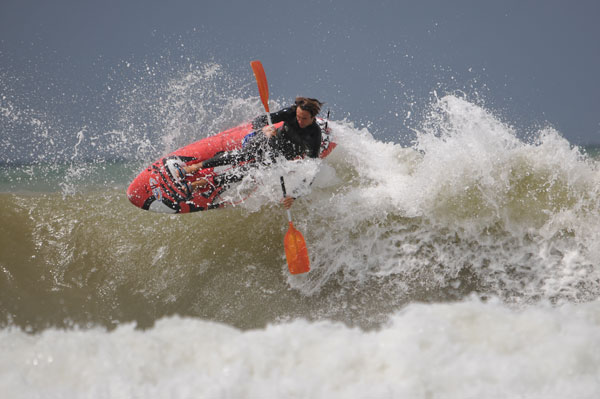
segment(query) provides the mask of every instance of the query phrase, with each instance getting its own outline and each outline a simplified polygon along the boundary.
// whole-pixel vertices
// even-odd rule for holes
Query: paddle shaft
[[[280,176],[280,180],[283,194],[284,199],[287,195],[286,192],[284,177],[282,176]],[[291,213],[289,209],[287,209],[287,214],[289,222],[291,223],[292,221]]]
[[[263,106],[265,110],[267,121],[269,126],[273,126],[269,108],[269,93],[268,86],[266,80],[266,76],[264,70],[260,61],[252,61],[251,65],[257,81],[259,92]],[[286,192],[284,180],[283,176],[280,176],[281,183],[284,199],[286,196]],[[287,209],[287,213],[289,222],[292,223],[291,213],[289,209]]]
[[[281,185],[284,199],[287,196],[286,191],[284,177],[280,176]],[[270,114],[267,109],[268,109],[268,105],[267,105],[265,105],[266,116],[267,118],[268,124],[269,126],[273,126]],[[287,213],[288,219],[290,223],[292,222],[292,218],[290,209],[286,209]],[[267,98],[263,100],[267,102],[267,104],[268,104],[268,96]]]

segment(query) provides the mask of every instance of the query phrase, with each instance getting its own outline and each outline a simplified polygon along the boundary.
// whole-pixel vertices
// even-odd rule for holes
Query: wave
[[[277,178],[256,193],[256,200],[234,208],[191,215],[165,216],[141,211],[127,204],[123,189],[142,165],[132,170],[130,164],[67,164],[62,181],[54,191],[0,193],[4,223],[0,230],[2,244],[0,290],[3,323],[37,330],[54,326],[103,325],[109,328],[131,320],[146,328],[161,318],[175,314],[222,322],[244,329],[265,327],[268,323],[298,318],[335,320],[369,329],[382,325],[393,312],[415,301],[435,302],[460,300],[475,292],[482,297],[495,297],[515,305],[539,301],[574,302],[592,301],[599,297],[600,221],[600,176],[597,160],[588,157],[550,128],[541,129],[529,142],[518,139],[515,131],[482,107],[455,96],[446,96],[433,103],[428,117],[411,147],[376,140],[368,129],[358,128],[348,121],[330,121],[338,147],[322,165],[306,161],[304,167],[320,167],[310,193],[296,202],[293,211],[295,225],[306,237],[313,270],[305,276],[288,275],[281,241],[288,225],[279,203],[280,194]]]

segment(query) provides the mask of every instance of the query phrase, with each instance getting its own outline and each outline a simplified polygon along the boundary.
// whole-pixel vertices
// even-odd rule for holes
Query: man
[[[255,119],[252,124],[256,132],[251,134],[246,144],[239,150],[220,153],[211,158],[198,163],[187,166],[174,163],[167,166],[171,168],[173,176],[184,179],[186,174],[193,174],[202,169],[226,165],[234,165],[244,162],[258,162],[265,165],[274,162],[276,157],[281,155],[290,160],[300,157],[307,156],[316,159],[319,155],[321,140],[321,130],[316,121],[316,117],[320,110],[322,103],[316,99],[301,97],[297,97],[294,105],[271,114],[272,123],[284,122],[280,130],[268,125],[266,114]],[[206,179],[201,178],[191,183],[191,190],[201,189],[209,183]],[[282,201],[287,210],[292,206],[295,198],[287,196]]]

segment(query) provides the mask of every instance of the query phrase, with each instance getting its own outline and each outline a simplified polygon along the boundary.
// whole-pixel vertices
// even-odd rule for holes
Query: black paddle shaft
[[[284,177],[282,176],[280,176],[280,180],[283,193],[283,196],[286,197],[286,190],[285,186]]]

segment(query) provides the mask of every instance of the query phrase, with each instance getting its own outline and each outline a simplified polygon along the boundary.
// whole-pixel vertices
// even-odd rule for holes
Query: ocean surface
[[[379,141],[367,128],[334,118],[330,121],[337,147],[325,161],[306,160],[299,164],[318,172],[309,193],[298,199],[292,209],[295,226],[306,238],[312,269],[307,275],[289,275],[282,242],[288,226],[276,178],[266,182],[255,198],[237,207],[183,215],[161,215],[140,210],[129,203],[124,193],[130,181],[150,162],[184,144],[232,126],[260,112],[258,98],[228,98],[224,109],[250,109],[243,115],[195,113],[194,123],[208,126],[200,136],[182,118],[190,104],[173,95],[163,138],[154,141],[135,121],[136,103],[119,130],[100,133],[82,129],[69,147],[49,139],[46,129],[36,130],[36,162],[4,164],[0,169],[0,383],[5,398],[597,398],[600,394],[600,161],[597,148],[574,147],[550,126],[523,135],[485,107],[455,94],[435,98],[411,145]],[[82,150],[102,146],[97,158],[83,159]],[[50,155],[61,147],[61,160]]]

